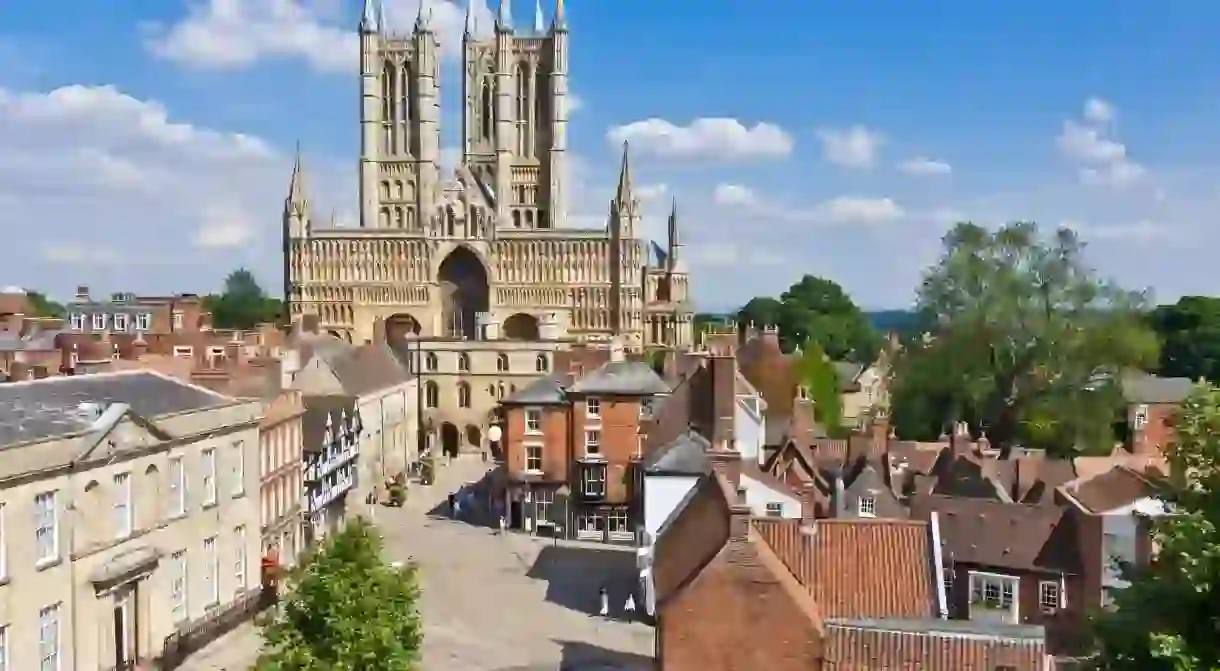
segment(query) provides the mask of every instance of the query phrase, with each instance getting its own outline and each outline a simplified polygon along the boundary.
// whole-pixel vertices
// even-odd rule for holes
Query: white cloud
[[[203,249],[224,249],[240,247],[248,243],[254,238],[257,227],[256,218],[251,216],[239,206],[228,204],[226,205],[211,205],[204,210],[202,221],[193,238],[194,245]]]
[[[856,125],[846,129],[823,128],[817,131],[817,136],[822,143],[823,157],[829,162],[846,168],[870,168],[875,164],[881,147],[884,142],[884,135],[860,125]]]
[[[228,263],[254,265],[274,274],[275,265],[265,262],[276,254],[260,245],[278,240],[280,211],[290,172],[290,157],[279,153],[258,137],[197,126],[175,117],[160,102],[132,97],[111,86],[72,85],[49,91],[21,92],[0,89],[0,208],[6,221],[23,222],[23,239],[43,254],[11,259],[12,273],[48,278],[39,264],[52,263],[83,267],[108,266],[107,283],[148,281],[141,271],[126,268],[159,264],[209,263],[207,272],[222,274],[231,268],[199,255],[197,248],[238,248],[249,251],[249,256],[234,256]],[[309,172],[310,188],[329,187],[335,190],[311,192],[316,216],[326,216],[321,203],[334,203],[333,193],[354,193],[354,176],[322,164]],[[73,283],[87,279],[76,272],[56,274],[49,279]],[[212,278],[174,279],[174,283],[191,284]]]
[[[655,184],[645,184],[634,188],[635,194],[638,199],[645,202],[658,200],[666,197],[670,192],[669,186],[664,183],[657,183]]]
[[[585,108],[585,103],[584,98],[578,95],[569,93],[567,96],[568,110],[569,116]]]
[[[741,245],[728,243],[709,243],[688,247],[687,251],[692,264],[696,266],[712,269],[749,266],[756,267],[775,266],[785,262],[781,254],[755,247],[745,247]]]
[[[713,200],[716,204],[738,209],[760,218],[803,223],[838,225],[860,224],[867,225],[890,223],[906,216],[906,211],[891,198],[870,198],[843,196],[830,199],[811,207],[792,206],[765,198],[750,188],[739,184],[719,184],[713,192]]]
[[[341,24],[341,18],[320,3],[297,0],[204,0],[190,5],[185,17],[171,25],[146,25],[146,46],[154,55],[189,66],[206,69],[242,69],[267,59],[301,59],[315,70],[326,72],[345,72],[358,68],[359,38],[355,24]],[[459,57],[466,8],[451,0],[426,0],[432,13],[432,26],[441,43],[443,58]],[[421,0],[389,0],[386,4],[386,21],[395,32],[409,33],[417,16]],[[492,26],[492,15],[484,2],[476,2],[475,17],[481,33],[486,34]]]
[[[708,159],[731,160],[786,157],[793,151],[794,141],[786,131],[775,124],[761,122],[749,127],[733,118],[700,118],[683,127],[659,118],[651,118],[611,128],[606,135],[612,145],[620,145],[625,141],[631,143],[632,151],[672,159]]]
[[[901,162],[897,167],[903,173],[914,176],[938,176],[950,174],[952,169],[948,163],[923,157],[918,157]]]
[[[1113,123],[1117,118],[1117,111],[1112,104],[1099,98],[1094,97],[1087,100],[1084,107],[1083,116],[1086,121],[1093,124],[1104,125]]]
[[[1093,98],[1085,103],[1082,114],[1083,121],[1066,120],[1056,142],[1060,152],[1076,164],[1079,178],[1084,184],[1124,188],[1140,181],[1147,175],[1147,168],[1128,157],[1128,147],[1114,136],[1113,122],[1117,117],[1117,110],[1104,100]]]

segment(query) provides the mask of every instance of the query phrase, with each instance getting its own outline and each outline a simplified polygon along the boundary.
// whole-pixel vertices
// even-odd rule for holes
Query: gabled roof
[[[1172,377],[1162,377],[1138,371],[1128,371],[1122,375],[1121,387],[1124,398],[1131,403],[1154,404],[1174,404],[1182,402],[1191,392],[1195,384],[1190,378]]]
[[[875,620],[871,619],[853,620],[836,619],[826,621],[826,643],[823,654],[827,669],[917,669],[965,671],[990,671],[994,669],[1009,668],[1019,671],[1042,671],[1048,667],[1045,646],[1045,628],[1035,625],[1007,625],[951,620]]]
[[[574,394],[643,395],[666,394],[671,390],[647,363],[639,361],[624,360],[607,362],[577,380],[567,391]]]
[[[1144,476],[1124,466],[1117,466],[1106,472],[1086,479],[1069,482],[1060,488],[1066,493],[1086,511],[1099,514],[1127,506],[1147,498],[1154,498],[1158,492],[1157,485]]]
[[[710,442],[696,431],[687,431],[669,443],[645,455],[642,464],[647,474],[654,475],[701,475],[710,472],[710,462],[706,454],[711,448]]]
[[[566,396],[564,390],[558,381],[552,378],[547,377],[538,379],[522,389],[520,389],[503,399],[501,403],[507,405],[554,405],[566,403]]]
[[[383,343],[369,343],[358,347],[326,349],[316,352],[326,361],[345,392],[354,396],[361,396],[404,383],[412,377],[407,368],[403,365],[390,347]]]
[[[916,495],[911,502],[911,518],[929,519],[934,511],[939,519],[945,563],[960,562],[1009,570],[1079,573],[1082,564],[1077,550],[1075,522],[1063,507],[1007,503],[985,499],[928,495]]]
[[[803,528],[799,520],[754,519],[754,528],[801,584],[809,590],[825,618],[904,618],[915,619],[932,617],[939,609],[936,595],[937,583],[933,576],[933,556],[929,524],[923,521],[854,519],[819,520],[812,528]]]

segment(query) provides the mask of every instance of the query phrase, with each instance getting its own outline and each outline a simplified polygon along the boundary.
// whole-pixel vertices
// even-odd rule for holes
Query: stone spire
[[[678,219],[678,210],[675,196],[672,202],[671,212],[668,218],[667,235],[668,239],[667,263],[669,271],[678,272],[685,272],[681,249],[682,245],[680,238]]]
[[[556,0],[555,14],[554,14],[552,22],[552,31],[554,32],[567,31],[567,26],[564,0]]]
[[[535,5],[534,30],[536,34],[542,34],[545,30],[545,25],[541,3],[541,0],[536,0]]]
[[[511,31],[512,27],[512,21],[511,0],[499,0],[499,6],[496,22],[498,30]]]
[[[363,6],[362,17],[360,24],[360,31],[368,33],[376,33],[379,29],[379,25],[377,13],[377,0],[364,0]]]
[[[623,144],[620,173],[616,195],[616,202],[624,206],[632,202],[634,198],[630,174],[629,159],[629,146],[626,140]]]
[[[429,5],[428,0],[421,0],[419,6],[417,17],[415,23],[415,31],[418,33],[431,32],[432,9]]]
[[[303,162],[299,142],[298,142],[295,155],[293,170],[290,180],[289,191],[286,201],[286,210],[299,210],[302,215],[308,207],[308,200],[305,191]]]
[[[474,4],[475,0],[468,0],[465,13],[464,32],[464,37],[468,38],[472,37],[477,29],[474,11]]]

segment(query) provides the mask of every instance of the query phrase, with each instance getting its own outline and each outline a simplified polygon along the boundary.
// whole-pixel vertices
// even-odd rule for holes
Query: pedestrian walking
[[[600,606],[599,615],[604,618],[609,618],[609,602],[608,591],[605,586],[602,586],[599,591],[600,601]]]
[[[456,503],[454,494],[449,494],[447,498],[448,506],[451,517],[456,516]]]
[[[499,518],[499,533],[503,536],[506,532],[507,520],[502,514]]]
[[[624,605],[624,611],[629,614],[633,615],[635,613],[636,607],[633,594],[629,594]]]

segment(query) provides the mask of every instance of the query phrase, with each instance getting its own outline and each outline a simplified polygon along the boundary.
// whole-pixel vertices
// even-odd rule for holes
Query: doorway
[[[458,429],[453,423],[445,422],[441,428],[441,441],[444,454],[450,457],[457,457],[459,452],[461,437]]]
[[[113,620],[115,663],[116,670],[124,670],[135,669],[139,658],[138,647],[138,629],[137,608],[138,586],[135,582],[116,588],[112,612]]]

